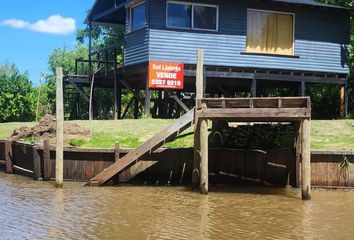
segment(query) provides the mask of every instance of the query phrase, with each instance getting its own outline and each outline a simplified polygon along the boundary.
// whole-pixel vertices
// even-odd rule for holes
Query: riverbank
[[[108,120],[92,121],[91,127],[93,135],[91,138],[83,139],[71,139],[70,144],[80,147],[93,148],[113,148],[116,141],[120,142],[121,147],[128,148],[135,148],[175,120],[156,119],[146,118],[148,119],[128,120],[122,120],[116,121]],[[311,145],[311,149],[316,150],[322,149],[329,150],[349,150],[354,149],[354,120],[312,120]],[[193,128],[189,128],[173,142],[167,143],[167,147],[175,148],[182,147],[191,147],[193,144]],[[33,127],[36,123],[30,122],[28,123],[0,123],[0,139],[6,139],[11,135],[14,129],[22,126]],[[89,121],[69,121],[75,123],[86,129],[89,129]],[[31,139],[27,139],[29,142]]]

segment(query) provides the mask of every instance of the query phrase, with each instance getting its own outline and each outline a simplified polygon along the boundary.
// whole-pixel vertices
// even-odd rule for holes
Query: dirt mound
[[[51,144],[55,144],[56,140],[56,120],[54,116],[50,115],[46,115],[41,119],[37,125],[31,128],[26,127],[22,127],[15,129],[10,139],[13,140],[18,140],[23,138],[32,137],[41,140],[45,139],[49,139]],[[64,125],[64,140],[67,144],[70,139],[86,138],[89,137],[89,131],[82,128],[77,124],[65,122]]]

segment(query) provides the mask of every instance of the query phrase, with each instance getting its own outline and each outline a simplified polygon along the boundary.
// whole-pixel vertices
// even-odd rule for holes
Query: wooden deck
[[[284,98],[280,97],[278,98],[241,98],[237,99],[233,98],[202,98],[198,104],[197,115],[200,118],[216,119],[232,121],[259,122],[274,122],[295,121],[299,121],[305,119],[309,119],[311,116],[311,105],[309,97],[290,97]]]

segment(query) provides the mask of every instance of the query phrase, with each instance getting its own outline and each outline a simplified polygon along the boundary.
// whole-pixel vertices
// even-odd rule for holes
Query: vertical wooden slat
[[[33,175],[33,179],[38,181],[41,176],[41,167],[40,156],[38,152],[37,146],[35,145],[33,145]]]
[[[115,162],[119,161],[120,155],[120,143],[118,140],[115,144]]]
[[[6,169],[6,173],[8,174],[12,174],[13,172],[12,155],[12,145],[11,141],[7,141],[9,140],[5,141],[5,153]]]
[[[51,172],[51,168],[50,151],[50,146],[48,138],[43,141],[43,176],[43,180],[46,181],[50,180]]]

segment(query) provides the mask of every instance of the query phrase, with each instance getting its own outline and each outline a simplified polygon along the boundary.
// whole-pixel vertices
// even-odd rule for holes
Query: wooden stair
[[[147,153],[151,153],[163,145],[170,140],[174,138],[179,134],[188,128],[193,125],[194,121],[195,112],[194,108],[178,119],[173,123],[148,140],[137,148],[131,151],[118,161],[107,168],[89,181],[86,185],[89,186],[99,186],[105,183],[117,174],[121,172],[131,166],[135,163],[138,162],[140,157]]]

